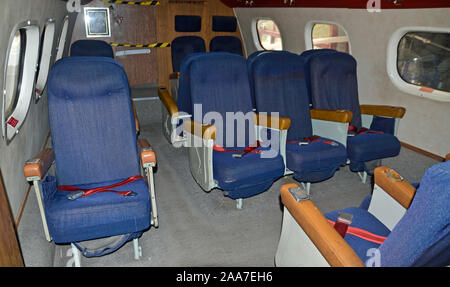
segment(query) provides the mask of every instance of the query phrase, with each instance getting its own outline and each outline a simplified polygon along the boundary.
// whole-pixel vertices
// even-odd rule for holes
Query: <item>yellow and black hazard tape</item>
[[[144,1],[140,2],[134,1],[129,1],[111,0],[103,0],[104,3],[111,4],[123,4],[130,5],[149,6],[155,6],[160,4],[160,2],[158,1]]]
[[[149,48],[166,47],[170,47],[170,43],[166,42],[160,42],[162,43],[144,44],[133,44],[115,43],[110,43],[111,46],[116,47],[124,47],[143,48]]]

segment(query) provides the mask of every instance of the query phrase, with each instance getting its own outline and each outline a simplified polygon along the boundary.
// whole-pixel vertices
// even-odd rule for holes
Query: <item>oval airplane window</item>
[[[344,28],[336,23],[326,22],[320,22],[312,21],[314,22],[309,22],[306,26],[305,36],[306,46],[307,49],[332,49],[341,52],[350,53],[350,45],[347,33]]]
[[[64,19],[63,25],[62,28],[60,35],[58,44],[57,48],[57,52],[55,61],[56,61],[62,58],[65,47],[66,40],[68,28],[69,20],[68,16],[67,15]]]
[[[35,91],[35,96],[36,103],[41,97],[44,89],[46,85],[47,78],[49,70],[52,50],[54,37],[55,28],[54,19],[49,19],[46,24],[41,38],[39,62],[37,73],[37,77]]]
[[[281,34],[276,24],[273,20],[269,19],[258,19],[255,24],[256,28],[257,39],[258,39],[257,43],[260,47],[259,50],[282,50],[283,48],[282,43],[282,39]]]
[[[450,101],[450,28],[412,27],[405,27],[397,30],[391,37],[388,48],[387,66],[388,72],[392,82],[401,90],[407,93],[441,101]]]
[[[16,26],[10,38],[4,70],[2,118],[2,135],[7,144],[8,144],[18,132],[23,123],[29,108],[33,91],[39,47],[39,28],[34,22],[28,21]]]

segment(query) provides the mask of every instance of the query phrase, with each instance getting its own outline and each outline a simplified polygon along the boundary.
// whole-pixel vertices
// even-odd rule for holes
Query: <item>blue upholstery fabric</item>
[[[139,180],[113,189],[117,191],[133,191],[138,195],[126,197],[110,192],[94,194],[84,198],[79,198],[75,200],[70,200],[66,197],[71,192],[57,191],[57,185],[56,181],[49,178],[43,188],[47,192],[52,192],[55,194],[45,202],[45,209],[49,230],[53,240],[56,243],[64,243],[75,242],[142,231],[148,229],[150,225],[150,204],[148,188],[145,180]],[[122,179],[94,184],[82,185],[77,185],[77,187],[84,188],[91,188],[109,185],[125,180]]]
[[[72,57],[77,56],[77,57],[81,56],[85,56],[104,57],[114,58],[113,48],[107,43],[103,41],[99,40],[78,40],[71,45],[70,53]]]
[[[136,130],[127,77],[120,64],[113,59],[96,57],[71,57],[59,61],[54,65],[48,79],[49,117],[52,139],[56,163],[56,172],[59,184],[70,185],[104,182],[121,178],[126,178],[140,173],[136,139]]]
[[[240,150],[256,141],[255,126],[253,119],[247,68],[245,59],[241,56],[229,53],[221,53],[207,53],[192,55],[182,64],[182,74],[189,79],[188,86],[190,90],[191,105],[201,104],[202,109],[201,114],[193,114],[193,120],[208,124],[212,122],[204,122],[203,117],[209,112],[218,112],[224,121],[223,126],[216,125],[217,129],[215,143],[229,150]],[[253,196],[266,190],[272,182],[284,174],[284,163],[280,154],[272,158],[263,158],[258,154],[248,154],[239,159],[232,157],[233,152],[223,152],[213,151],[213,163],[214,177],[220,188],[226,191],[226,195],[232,198],[243,198]],[[227,113],[241,113],[248,116],[244,126],[237,126],[237,121],[234,121],[233,126],[227,122]],[[180,90],[187,81],[180,79]]]
[[[350,55],[345,53],[337,52],[332,53],[328,52],[311,57],[309,61],[311,89],[311,98],[314,109],[336,110],[340,110],[344,109],[353,112],[353,117],[350,124],[360,129],[361,125],[361,115],[358,94],[358,89],[356,69],[356,60]]]
[[[213,16],[212,19],[212,30],[216,32],[235,32],[237,27],[237,22],[236,17],[232,16]]]
[[[331,49],[313,49],[311,50],[306,50],[299,55],[304,59],[305,63],[305,77],[307,89],[309,97],[310,103],[312,106],[311,92],[311,88],[310,67],[310,60],[313,56],[328,53],[333,53],[338,51]]]
[[[171,44],[172,64],[173,72],[179,72],[181,63],[184,58],[188,55],[192,53],[205,52],[206,48],[204,40],[200,37],[196,36],[182,36],[174,39]]]
[[[210,52],[227,52],[232,53],[243,56],[243,51],[241,41],[239,38],[232,36],[216,36],[211,40],[210,45]]]
[[[325,214],[326,218],[335,222],[337,219],[340,212],[345,212],[353,215],[353,220],[350,226],[363,229],[369,232],[379,236],[389,236],[390,230],[383,224],[374,216],[365,210],[359,208],[353,207],[342,209],[342,210],[335,211]],[[348,243],[363,262],[366,262],[370,257],[367,256],[367,251],[372,248],[377,248],[381,245],[350,234],[345,234],[344,240]]]
[[[249,78],[251,91],[252,101],[252,105],[255,110],[256,108],[255,98],[254,91],[254,85],[252,73],[253,68],[252,67],[253,64],[255,59],[261,54],[264,53],[269,53],[273,51],[259,50],[258,50],[247,57],[247,66],[249,73]]]
[[[395,118],[390,118],[378,116],[373,116],[373,119],[370,128],[370,130],[375,131],[381,131],[389,134],[394,135],[395,129]]]
[[[148,188],[144,180],[140,180],[113,190],[132,190],[138,194],[134,197],[123,197],[114,193],[102,193],[71,201],[66,198],[67,192],[56,191],[56,185],[73,185],[81,187],[93,187],[109,185],[140,173],[135,124],[127,77],[121,65],[113,59],[102,57],[69,57],[59,61],[53,66],[48,79],[48,100],[49,118],[53,149],[55,157],[57,183],[46,182],[47,187],[44,188],[46,213],[51,236],[56,243],[79,241],[141,231],[148,228],[150,223],[150,210]]]
[[[321,142],[313,142],[305,146],[301,146],[297,143],[287,143],[286,148],[286,164],[288,168],[294,172],[294,178],[300,182],[318,182],[332,177],[337,169],[342,165],[345,165],[347,157],[345,146],[336,142],[339,146],[333,146],[329,144]],[[330,141],[329,139],[323,138],[318,138],[321,140]]]
[[[390,236],[386,240],[380,247],[382,266],[410,266],[415,264],[421,260],[423,264],[423,258],[427,256],[427,252],[432,251],[436,256],[440,253],[446,253],[447,257],[450,246],[450,208],[450,162],[437,164],[428,169],[421,181],[419,189],[418,189],[411,205],[405,214],[392,231]],[[450,258],[448,257],[442,260],[446,265],[450,264]],[[432,249],[437,246],[440,250]]]
[[[373,195],[368,195],[368,196],[364,198],[359,207],[359,208],[367,211],[369,208],[371,202],[372,196]]]
[[[397,156],[399,154],[401,147],[399,140],[393,135],[385,133],[381,134],[375,133],[363,133],[365,134],[360,134],[353,137],[348,137],[347,144],[347,149],[348,157],[350,160],[350,169],[353,171],[361,171],[365,170],[364,162],[384,158]]]
[[[186,56],[183,60],[180,67],[179,87],[178,91],[177,104],[179,112],[183,112],[192,115],[193,113],[193,108],[191,96],[191,86],[190,63],[198,57],[205,53],[193,53]]]
[[[176,15],[175,18],[175,31],[178,32],[200,32],[201,30],[201,16],[191,15]]]
[[[291,125],[287,135],[287,141],[298,141],[312,136],[312,127],[304,74],[304,61],[300,56],[286,51],[273,51],[260,54],[252,58],[248,64],[251,81],[253,82],[256,107],[258,113],[267,112],[267,113],[278,112],[280,117],[287,117],[291,119]],[[339,166],[345,164],[347,156],[345,147],[341,144],[334,146],[321,142],[313,142],[306,146],[301,146],[297,143],[288,143],[286,147],[286,166],[295,173],[294,178],[302,182],[317,182],[331,177]],[[328,140],[322,138],[319,140]]]

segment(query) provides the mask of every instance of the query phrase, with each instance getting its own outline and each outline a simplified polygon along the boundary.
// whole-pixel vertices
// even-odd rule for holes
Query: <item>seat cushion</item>
[[[393,135],[384,133],[383,134],[375,133],[365,133],[352,137],[348,137],[347,144],[347,150],[350,161],[350,167],[352,171],[364,171],[364,162],[396,156],[399,154],[401,147],[399,140]]]
[[[124,196],[111,192],[106,192],[94,194],[74,200],[70,200],[66,197],[70,192],[56,190],[56,180],[48,180],[43,185],[43,189],[46,196],[45,209],[50,233],[52,238],[55,243],[69,243],[141,231],[148,229],[150,225],[150,211],[151,211],[148,187],[144,180],[137,180],[126,185],[114,188],[115,191],[125,191],[129,190],[135,192],[136,196]],[[121,179],[119,180],[87,185],[82,185],[76,186],[82,188],[91,188],[110,185],[125,180]]]
[[[284,164],[283,159],[280,154],[270,158],[262,158],[260,153],[251,153],[247,154],[241,158],[234,158],[232,152],[227,152],[213,151],[213,165],[214,179],[217,180],[220,188],[227,192],[227,196],[234,199],[239,198],[246,198],[260,193],[266,190],[273,182],[284,174]],[[261,150],[269,151],[269,148],[258,148]],[[239,147],[233,150],[240,150]]]
[[[307,145],[301,146],[296,142],[294,143],[287,143],[286,148],[286,162],[288,168],[294,172],[295,179],[301,182],[316,182],[324,180],[333,176],[334,172],[342,165],[346,164],[347,154],[344,145],[337,143],[339,145],[335,146],[319,141],[315,141]],[[323,138],[318,138],[321,140],[330,141],[329,139]]]
[[[350,226],[353,227],[362,229],[379,236],[383,236],[386,237],[390,234],[390,230],[383,224],[374,216],[367,211],[359,208],[353,207],[342,209],[342,210],[335,211],[325,214],[326,218],[334,222],[336,221],[340,212],[344,212],[353,215],[353,220]],[[366,254],[370,248],[377,248],[381,245],[350,234],[346,234],[344,239],[352,248],[364,263],[371,257]]]

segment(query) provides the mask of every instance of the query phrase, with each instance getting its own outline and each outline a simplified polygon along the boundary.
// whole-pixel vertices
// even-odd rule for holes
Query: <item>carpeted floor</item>
[[[294,181],[290,175],[275,182],[269,190],[257,196],[244,200],[244,209],[236,210],[235,201],[225,197],[219,189],[206,193],[196,184],[189,171],[187,153],[185,149],[171,147],[163,136],[160,123],[141,126],[141,137],[148,139],[157,154],[158,166],[155,175],[157,199],[160,223],[159,228],[152,228],[144,233],[140,240],[144,256],[138,261],[134,260],[133,245],[130,241],[115,253],[99,258],[81,258],[82,266],[274,266],[274,258],[280,233],[282,216],[282,207],[280,201],[279,190],[282,184]],[[19,229],[19,236],[26,266],[71,266],[73,262],[70,245],[56,245],[45,241],[43,234],[41,221],[34,193],[31,193]],[[371,183],[363,184],[357,174],[349,171],[348,167],[342,167],[332,179],[311,185],[311,198],[322,212],[326,212],[350,206],[358,206],[364,197],[371,193]],[[394,168],[406,179],[411,182],[418,182],[424,173],[435,161],[403,148],[398,158],[384,160],[383,164]]]

